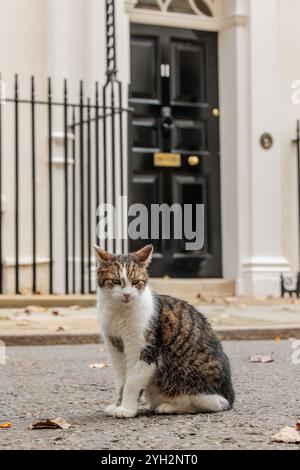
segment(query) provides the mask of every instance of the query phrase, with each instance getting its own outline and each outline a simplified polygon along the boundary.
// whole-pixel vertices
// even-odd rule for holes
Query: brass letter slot
[[[160,153],[155,153],[154,156],[153,163],[155,167],[171,167],[176,168],[181,167],[181,156],[180,154],[166,153],[158,152]]]

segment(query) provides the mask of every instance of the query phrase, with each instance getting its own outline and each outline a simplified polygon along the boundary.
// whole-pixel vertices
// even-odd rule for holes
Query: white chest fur
[[[114,336],[122,338],[125,344],[129,344],[132,342],[138,342],[142,346],[144,338],[144,334],[154,313],[155,308],[153,295],[150,288],[147,286],[135,301],[128,305],[123,305],[117,302],[109,296],[109,293],[103,292],[99,292],[98,307],[100,324],[104,336]]]

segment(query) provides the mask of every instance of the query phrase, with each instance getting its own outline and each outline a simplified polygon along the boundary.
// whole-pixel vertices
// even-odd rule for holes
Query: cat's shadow
[[[80,425],[102,421],[113,422],[126,422],[128,419],[133,420],[140,418],[151,417],[153,416],[158,417],[164,417],[161,415],[159,415],[152,411],[144,409],[140,410],[137,417],[134,418],[120,419],[106,415],[104,411],[100,409],[99,411],[91,413],[82,414],[72,418],[72,422],[75,426]]]

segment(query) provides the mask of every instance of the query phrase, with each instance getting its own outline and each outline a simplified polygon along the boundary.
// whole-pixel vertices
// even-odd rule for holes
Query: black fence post
[[[52,163],[53,165],[52,156],[52,93],[51,80],[52,79],[48,78],[48,100],[47,104],[48,108],[48,179],[49,201],[48,205],[49,217],[49,293],[53,295],[53,192],[52,169]]]
[[[90,97],[87,100],[87,241],[88,271],[88,292],[90,293],[92,292],[91,281],[91,233],[92,228],[91,213],[92,209],[91,192],[91,110]]]
[[[79,119],[80,123],[79,135],[80,143],[80,183],[80,269],[81,277],[80,281],[81,285],[81,294],[85,294],[84,269],[84,259],[85,251],[84,247],[85,239],[85,229],[84,206],[84,150],[84,117],[83,94],[83,83],[84,82],[80,81],[80,103],[79,107],[80,117]]]
[[[64,83],[64,186],[65,184],[64,193],[65,191],[64,201],[65,233],[65,294],[69,294],[69,188],[68,167],[69,163],[68,158],[68,101],[67,82],[65,78]]]
[[[35,85],[34,78],[32,75],[31,80],[31,134],[32,156],[32,289],[34,293],[37,292],[36,253],[36,156],[35,133]]]
[[[20,293],[19,284],[19,99],[18,76],[16,73],[15,78],[15,94],[14,98],[15,108],[15,293],[18,294]]]
[[[74,295],[76,292],[76,143],[75,120],[75,107],[73,107],[72,112],[72,128],[71,126],[73,136],[72,139],[72,158],[73,162],[72,171],[72,291]]]

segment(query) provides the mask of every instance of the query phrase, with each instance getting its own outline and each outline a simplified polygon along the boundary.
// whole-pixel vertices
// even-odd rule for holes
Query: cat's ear
[[[147,267],[150,263],[152,258],[153,250],[153,246],[151,245],[147,245],[138,251],[133,253],[133,256],[136,262],[144,267]]]
[[[96,256],[96,258],[99,264],[108,263],[110,262],[113,257],[113,255],[112,255],[99,247],[100,246],[94,245],[93,246]]]

